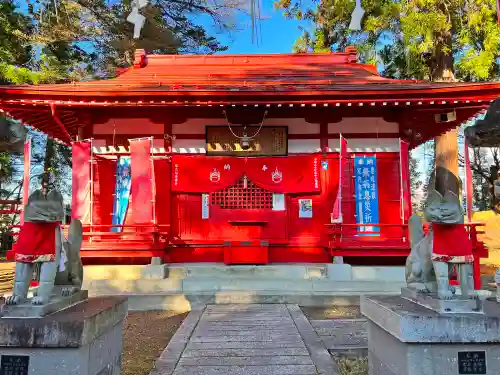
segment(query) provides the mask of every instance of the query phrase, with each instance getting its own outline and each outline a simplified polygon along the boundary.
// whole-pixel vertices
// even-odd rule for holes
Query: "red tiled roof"
[[[430,83],[421,81],[395,80],[381,77],[374,66],[357,63],[356,49],[348,48],[344,53],[336,53],[264,55],[146,55],[142,50],[136,51],[135,65],[111,80],[43,85],[0,86],[0,109],[7,111],[9,115],[65,141],[69,141],[86,121],[81,118],[91,113],[93,107],[149,106],[222,105],[312,106],[321,105],[379,105],[444,105],[459,106],[485,105],[500,95],[500,83]]]
[[[191,93],[198,96],[215,95],[246,96],[259,93],[290,95],[328,94],[332,95],[359,92],[366,97],[397,91],[413,92],[421,95],[433,92],[452,91],[477,90],[478,84],[452,83],[427,83],[422,81],[396,80],[381,77],[374,66],[357,63],[355,48],[342,53],[288,54],[280,55],[146,55],[141,51],[137,52],[134,66],[113,79],[97,81],[27,86],[0,86],[0,99],[7,94],[16,95],[23,94],[43,97],[49,95],[69,98],[114,96],[141,96],[176,95],[181,96]],[[483,89],[489,86],[500,88],[500,83],[482,85]]]

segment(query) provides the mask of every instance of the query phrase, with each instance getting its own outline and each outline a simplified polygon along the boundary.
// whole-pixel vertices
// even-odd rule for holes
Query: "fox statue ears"
[[[47,201],[52,202],[59,203],[63,206],[63,196],[56,190],[51,190],[45,197],[44,195],[42,191],[43,190],[37,189],[39,190],[36,190],[29,196],[28,201],[28,205],[37,201]]]
[[[29,204],[32,203],[36,201],[46,200],[45,196],[43,194],[42,190],[38,190],[40,189],[36,190],[29,196],[28,200],[27,205],[31,205]]]
[[[64,200],[62,194],[56,190],[52,190],[47,194],[46,198],[48,202],[49,201],[59,203],[62,205]]]
[[[426,207],[443,204],[451,204],[455,205],[459,208],[461,209],[461,206],[459,198],[455,193],[451,191],[447,191],[445,195],[443,197],[437,190],[433,190],[429,192],[426,202]]]

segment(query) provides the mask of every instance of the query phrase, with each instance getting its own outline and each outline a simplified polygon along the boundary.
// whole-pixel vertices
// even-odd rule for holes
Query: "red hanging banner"
[[[400,181],[401,187],[401,196],[402,218],[402,223],[407,223],[409,218],[411,214],[411,196],[409,190],[409,179],[410,175],[409,168],[409,143],[400,139],[400,165],[401,177]]]
[[[500,0],[497,0],[497,21],[500,26]]]
[[[184,155],[174,155],[172,158],[172,190],[188,193],[208,193],[220,190],[235,184],[244,174],[245,159],[240,158],[222,157],[190,156]]]
[[[148,138],[145,139],[129,139],[130,147],[131,178],[132,214],[133,222],[137,224],[144,224],[153,222],[153,176],[151,155],[152,139]]]
[[[90,224],[91,198],[91,142],[87,142],[74,142],[72,145],[72,217],[81,220],[83,224]]]
[[[208,193],[224,189],[235,184],[244,174],[251,181],[262,188],[272,192],[287,193],[303,193],[320,191],[319,174],[319,156],[315,155],[282,157],[243,158],[221,157],[191,156],[174,155],[172,159],[173,164],[172,175],[172,185],[174,191]]]
[[[318,155],[308,155],[306,156],[272,157],[266,158],[252,158],[248,159],[245,171],[250,181],[261,187],[269,191],[280,193],[299,193],[316,192],[320,191],[319,174],[319,168],[320,160]]]
[[[331,216],[331,223],[343,223],[342,208],[342,187],[344,182],[345,174],[348,163],[349,156],[348,149],[348,145],[347,141],[344,137],[340,136],[340,151],[339,174],[339,178],[337,194]]]
[[[468,221],[470,222],[472,221],[473,191],[472,171],[471,169],[470,160],[469,149],[467,141],[464,142],[465,166],[465,171],[466,193],[466,204]]]

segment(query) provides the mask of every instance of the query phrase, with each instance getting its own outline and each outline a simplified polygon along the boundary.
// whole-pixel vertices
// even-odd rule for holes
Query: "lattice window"
[[[232,126],[231,128],[238,137],[244,136],[245,131],[248,136],[252,136],[258,132],[256,136],[250,141],[250,148],[247,150],[243,150],[240,145],[240,140],[232,134],[228,126],[206,126],[207,150],[207,154],[217,155],[258,156],[282,156],[287,155],[287,143],[288,135],[286,126],[263,126],[259,132],[257,126],[247,126],[246,129],[242,126]]]
[[[215,192],[211,194],[211,204],[216,205],[223,209],[272,209],[273,198],[272,193],[259,187],[250,181],[245,182],[245,178],[242,178],[237,184],[220,191]]]

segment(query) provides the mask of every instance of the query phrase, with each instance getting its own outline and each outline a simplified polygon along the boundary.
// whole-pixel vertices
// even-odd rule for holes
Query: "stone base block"
[[[164,264],[150,264],[141,269],[141,275],[143,279],[164,279],[168,277],[168,266]]]
[[[442,314],[465,313],[472,313],[483,314],[483,301],[478,298],[476,299],[472,299],[465,296],[456,296],[450,300],[441,300],[437,298],[437,294],[430,294],[410,288],[402,288],[401,292],[401,296],[422,306]]]
[[[398,296],[361,297],[361,311],[368,319],[368,347],[370,375],[438,375],[481,374],[490,375],[497,374],[500,367],[500,305],[489,301],[484,302],[484,314],[441,314]]]
[[[329,264],[327,267],[327,275],[329,280],[334,281],[348,281],[352,280],[352,266],[348,264],[342,264],[338,263],[336,264]]]
[[[127,302],[125,297],[100,297],[89,299],[62,311],[40,318],[0,318],[0,374],[59,375],[120,375],[122,339],[122,325],[127,313]]]
[[[0,317],[7,318],[37,317],[45,316],[64,309],[88,299],[88,292],[86,291],[80,291],[70,296],[66,297],[58,296],[50,300],[50,302],[44,305],[31,305],[31,298],[25,303],[17,305],[5,305],[2,312],[0,313]]]

